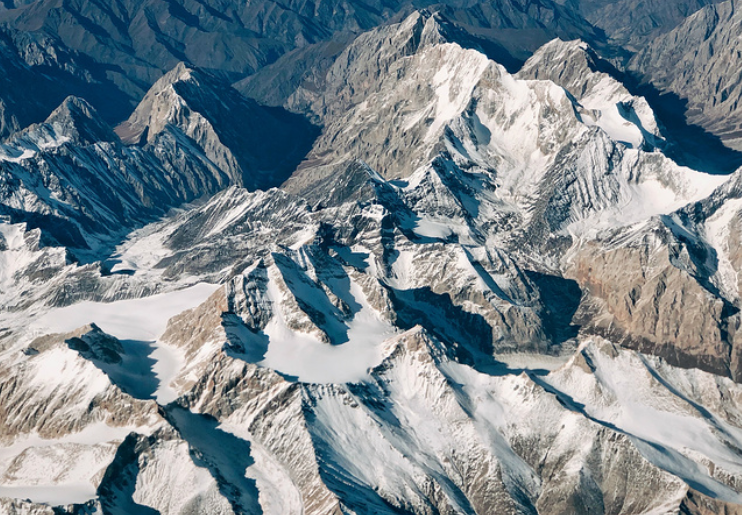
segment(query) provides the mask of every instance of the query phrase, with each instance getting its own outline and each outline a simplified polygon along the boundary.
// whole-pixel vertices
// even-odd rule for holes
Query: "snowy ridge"
[[[540,48],[524,65],[516,76],[523,79],[551,80],[569,92],[577,100],[576,111],[585,125],[596,125],[606,132],[614,140],[632,148],[644,148],[663,147],[666,142],[658,122],[650,106],[644,98],[631,95],[622,83],[609,73],[613,67],[600,58],[585,42],[578,40],[564,42],[558,39],[550,42]]]

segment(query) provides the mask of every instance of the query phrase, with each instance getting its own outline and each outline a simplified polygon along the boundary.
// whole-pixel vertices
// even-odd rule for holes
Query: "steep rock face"
[[[234,82],[242,79],[271,64],[275,65],[245,90],[261,101],[277,106],[300,85],[314,82],[314,69],[324,67],[323,61],[337,54],[347,42],[362,32],[409,13],[413,6],[405,2],[382,0],[369,3],[352,1],[307,3],[301,2],[240,2],[180,0],[166,4],[128,0],[110,8],[79,1],[46,0],[42,2],[7,2],[0,5],[0,21],[5,21],[14,37],[34,38],[47,33],[71,53],[85,55],[88,68],[98,81],[107,83],[116,94],[90,102],[101,111],[106,104],[116,106],[120,113],[107,121],[121,120],[152,84],[181,60],[202,68],[216,70]],[[604,39],[576,10],[559,2],[544,0],[537,6],[522,0],[510,0],[496,4],[481,5],[476,2],[420,2],[413,7],[448,8],[451,19],[471,32],[481,45],[516,67],[539,46],[554,37],[570,39],[582,36],[600,42]],[[66,92],[83,96],[84,83],[80,90]]]
[[[228,85],[204,72],[195,70],[180,63],[153,86],[128,120],[116,129],[127,143],[140,143],[156,152],[171,139],[182,135],[191,140],[215,166],[226,174],[226,181],[220,178],[217,186],[223,187],[228,183],[255,189],[279,185],[290,174],[309,148],[313,135],[313,128],[300,117],[276,108],[265,108],[250,100],[242,97]]]
[[[385,343],[385,358],[363,382],[344,387],[328,385],[292,385],[276,375],[222,353],[185,398],[192,409],[212,414],[240,438],[249,441],[254,461],[247,473],[256,480],[264,513],[292,513],[303,508],[305,513],[334,513],[341,506],[359,513],[392,513],[401,509],[412,513],[447,512],[485,513],[494,506],[507,513],[531,513],[535,508],[544,513],[587,513],[597,503],[603,513],[632,513],[679,508],[689,488],[664,466],[668,466],[640,440],[610,430],[610,420],[564,408],[575,384],[582,384],[584,375],[606,382],[608,377],[642,377],[640,369],[630,362],[639,358],[626,352],[588,345],[583,352],[593,356],[541,379],[523,375],[488,376],[448,360],[441,344],[417,328]],[[698,392],[711,393],[716,387],[698,387],[713,376],[681,371],[659,364],[664,383],[651,380],[637,392],[635,402],[618,400],[625,409],[657,409],[671,417],[677,403],[697,424],[707,424],[675,387],[696,401]],[[732,503],[735,495],[726,485],[739,472],[722,472],[728,461],[715,473],[718,479],[690,469],[686,473]],[[641,436],[673,453],[677,443],[652,439],[646,429]],[[585,410],[612,410],[600,399],[590,399]],[[632,432],[631,419],[619,419],[618,428]],[[597,396],[614,396],[605,388],[595,390]],[[696,445],[684,452],[696,460]],[[729,395],[730,382],[718,386]]]
[[[732,147],[737,147],[742,136],[742,121],[741,114],[742,79],[737,66],[742,52],[742,43],[738,37],[742,16],[733,2],[728,1],[705,7],[690,17],[674,30],[658,38],[637,53],[630,63],[630,68],[642,78],[664,93],[676,95],[687,103],[686,115],[689,122],[703,127],[719,137]]]
[[[583,42],[552,41],[515,76],[460,39],[460,28],[448,18],[457,9],[434,15],[424,12],[360,37],[328,73],[326,102],[307,92],[294,97],[326,124],[314,152],[284,190],[249,191],[236,185],[128,234],[113,252],[90,249],[88,265],[75,262],[63,247],[45,247],[42,230],[0,220],[0,412],[6,413],[8,432],[0,447],[0,496],[19,500],[0,500],[0,509],[43,514],[47,504],[57,512],[212,514],[486,514],[606,514],[731,512],[742,503],[741,408],[737,356],[740,177],[711,177],[678,165],[664,155],[670,140],[642,98],[631,96],[608,67]],[[260,122],[269,111],[219,89],[213,76],[181,64],[155,87],[120,133],[128,147],[82,101],[70,100],[45,123],[9,138],[3,150],[11,179],[31,176],[65,153],[110,158],[93,176],[122,170],[115,151],[146,169],[147,187],[132,180],[131,213],[152,193],[153,213],[243,179],[250,156],[239,152],[234,113],[248,112]],[[62,173],[42,175],[48,185],[33,190],[40,211],[73,187],[58,187]],[[80,203],[60,212],[72,221],[96,217],[78,180]],[[521,4],[520,15],[548,17],[550,9]],[[90,195],[110,222],[104,195]]]
[[[633,51],[641,50],[643,45],[678,26],[689,16],[708,5],[720,3],[722,0],[674,0],[667,2],[658,1],[640,2],[633,0],[622,0],[617,2],[602,0],[580,0],[576,3],[585,18],[599,28],[605,31],[608,36],[625,47]]]
[[[629,146],[648,149],[664,146],[664,136],[652,110],[644,98],[631,95],[623,84],[613,75],[618,74],[611,65],[602,59],[585,43],[579,40],[567,42],[554,40],[539,48],[517,73],[518,78],[529,79],[550,80],[562,87],[575,97],[579,103],[576,107],[584,123],[597,125],[617,140]]]
[[[19,32],[6,25],[0,27],[0,45],[2,52],[0,67],[2,74],[0,81],[0,140],[34,123],[40,123],[68,96],[73,95],[85,97],[97,106],[105,119],[111,121],[126,116],[130,109],[129,105],[122,106],[105,100],[117,97],[119,93],[115,85],[99,70],[91,70],[86,59],[66,48],[59,40],[48,34]]]
[[[585,300],[579,316],[585,323],[602,333],[627,342],[629,346],[666,357],[672,363],[687,366],[693,366],[738,378],[740,373],[739,313],[740,291],[735,266],[738,261],[740,177],[736,174],[707,198],[672,213],[618,231],[605,233],[595,241],[574,249],[566,259],[567,274],[575,278],[593,298]]]
[[[166,513],[184,515],[191,513],[215,514],[220,513],[229,514],[244,513],[233,502],[220,483],[221,479],[206,456],[184,439],[178,431],[172,428],[163,428],[149,436],[130,434],[119,448],[115,459],[106,471],[98,491],[104,513]],[[178,487],[162,489],[163,483]]]
[[[384,319],[411,326],[426,320],[464,346],[490,354],[493,344],[501,349],[531,345],[548,346],[537,289],[506,253],[488,252],[451,241],[443,223],[432,220],[418,223],[401,213],[391,214],[377,204],[353,203],[312,213],[306,212],[304,202],[274,190],[263,193],[246,194],[244,190],[232,189],[179,219],[167,240],[171,255],[161,260],[160,266],[166,266],[165,274],[175,280],[187,273],[220,278],[241,270],[246,277],[236,276],[240,282],[230,286],[229,309],[242,316],[250,329],[260,333],[271,322],[331,344],[346,341],[356,319],[365,309],[380,311]],[[385,201],[404,203],[392,185],[383,181],[373,183],[384,191]],[[426,191],[410,189],[411,198],[427,198]],[[278,306],[284,312],[279,322],[273,315]],[[451,263],[441,269],[432,265],[441,260]],[[194,261],[190,248],[204,256]],[[429,310],[451,320],[425,314]],[[221,268],[231,258],[234,267]],[[240,265],[230,256],[242,256]],[[239,210],[232,207],[239,198]],[[457,318],[469,320],[463,324]]]
[[[321,475],[321,462],[315,451],[306,423],[302,387],[287,382],[275,374],[251,365],[244,365],[223,356],[204,378],[208,383],[197,384],[193,392],[200,410],[216,417],[240,438],[249,441],[254,464],[248,472],[249,477],[254,478],[260,493],[260,503],[266,513],[316,513],[320,515],[342,513],[338,496],[328,488]],[[221,390],[213,395],[201,385],[218,384]]]
[[[732,503],[725,503],[716,499],[710,498],[698,492],[690,491],[688,495],[681,505],[681,513],[686,513],[694,515],[702,515],[720,513],[727,513],[731,515],[735,515],[740,512],[740,507]]]
[[[43,233],[56,243],[86,249],[99,238],[114,234],[163,212],[164,207],[177,203],[180,192],[175,188],[168,188],[168,179],[179,182],[179,177],[171,177],[152,157],[139,151],[126,149],[111,130],[102,123],[89,105],[81,100],[69,97],[43,124],[30,127],[10,138],[3,147],[0,165],[2,172],[3,213],[13,221],[26,222],[32,227],[44,226]],[[193,198],[195,192],[186,190],[184,199]]]
[[[585,246],[573,260],[573,275],[591,296],[602,301],[600,305],[587,308],[597,315],[590,322],[592,329],[624,342],[627,346],[663,356],[676,365],[695,366],[721,374],[729,374],[731,347],[726,327],[730,313],[723,300],[703,288],[691,274],[675,266],[670,252],[681,250],[670,248],[661,242],[664,227],[658,229],[659,234],[648,233],[645,237],[631,244],[606,251],[605,243]],[[735,368],[731,373],[737,378],[739,371]]]
[[[47,242],[94,252],[100,243],[116,238],[166,212],[169,208],[221,190],[232,184],[263,188],[280,183],[302,157],[313,136],[313,128],[299,117],[276,109],[268,110],[244,98],[227,86],[221,87],[214,77],[180,66],[156,85],[127,123],[116,129],[128,142],[141,140],[142,145],[125,145],[85,100],[69,97],[41,124],[29,127],[9,138],[0,150],[0,190],[3,200],[0,212],[14,222],[25,222],[32,228],[42,226]],[[244,130],[245,123],[254,125],[252,130]],[[220,88],[232,93],[221,94]]]
[[[479,77],[491,64],[482,53],[474,51],[467,52],[456,45],[437,45],[445,41],[437,15],[416,12],[402,23],[364,34],[339,56],[328,73],[326,90],[313,108],[323,121],[324,129],[308,159],[308,165],[329,165],[353,159],[361,159],[387,178],[405,177],[429,158],[442,127],[440,121],[435,128],[430,126],[438,110],[445,117],[451,117],[462,109]],[[300,169],[288,184],[311,183],[311,170]],[[436,95],[436,87],[452,82],[453,98],[449,101],[448,90]],[[379,147],[385,148],[383,153],[376,152]],[[387,77],[395,77],[394,81],[383,80]]]
[[[86,502],[94,498],[107,468],[114,459],[121,441],[132,431],[148,434],[164,423],[154,402],[135,399],[118,388],[109,378],[107,365],[113,366],[122,361],[123,349],[117,339],[104,334],[94,325],[70,333],[43,336],[33,339],[24,349],[17,346],[3,352],[0,378],[3,418],[2,436],[3,448],[0,454],[0,497],[32,498],[37,502],[53,505],[69,505],[62,513],[95,512],[97,502]],[[6,508],[13,513],[46,513],[41,505],[10,505]]]
[[[56,438],[80,430],[91,423],[104,422],[114,426],[132,426],[145,425],[157,418],[153,404],[132,399],[111,384],[106,375],[80,354],[85,354],[85,347],[92,358],[89,342],[98,329],[93,327],[86,327],[69,334],[44,336],[35,339],[21,352],[16,348],[5,351],[3,362],[3,405],[5,424],[3,428],[3,440],[8,441],[20,434],[34,433],[47,438]],[[100,355],[108,360],[121,358],[110,348]]]

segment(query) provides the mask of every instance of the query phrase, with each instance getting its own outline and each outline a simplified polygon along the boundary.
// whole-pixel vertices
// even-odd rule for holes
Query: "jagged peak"
[[[370,32],[368,37],[374,39],[378,38],[405,55],[415,54],[421,47],[446,42],[446,38],[441,16],[438,12],[432,12],[426,9],[421,9],[413,12],[405,19],[401,23]]]
[[[212,164],[226,173],[230,183],[253,189],[278,186],[295,170],[301,158],[305,156],[317,130],[301,116],[276,108],[268,108],[242,95],[227,82],[205,71],[180,63],[176,67],[160,79],[148,92],[127,121],[118,126],[116,131],[125,143],[143,145],[156,143],[174,134],[188,138],[188,144],[194,144]]]
[[[307,200],[315,209],[338,206],[353,201],[362,203],[379,197],[380,189],[388,189],[389,185],[385,179],[362,159],[353,159],[349,161],[342,162],[333,168],[333,172],[309,187],[301,191],[301,196]],[[291,184],[288,189],[293,189]]]
[[[663,131],[652,109],[644,98],[632,95],[623,83],[624,75],[609,62],[601,58],[588,44],[581,40],[564,41],[559,39],[554,39],[544,45],[527,61],[516,75],[518,79],[551,81],[567,91],[575,101],[575,107],[584,124],[601,126],[616,140],[635,148],[663,148],[666,142]]]
[[[160,77],[149,89],[145,97],[162,93],[166,89],[175,84],[185,82],[194,82],[203,87],[217,81],[216,77],[212,76],[207,72],[197,68],[185,62],[180,61],[171,69]]]
[[[450,42],[450,33],[449,35],[450,24],[440,11],[430,11],[426,9],[417,12],[421,26],[418,49],[419,48],[431,45],[440,44]]]
[[[128,119],[116,127],[115,131],[126,144],[139,144],[150,143],[170,125],[180,126],[188,135],[193,129],[194,123],[192,119],[195,112],[199,122],[194,124],[204,126],[202,132],[215,132],[217,128],[212,126],[214,112],[229,112],[236,109],[243,114],[251,114],[259,108],[258,104],[242,96],[227,83],[205,71],[181,61],[154,83]]]
[[[369,32],[377,36],[388,36],[389,30],[396,33],[386,41],[393,46],[399,46],[399,42],[404,42],[405,46],[401,47],[407,56],[429,47],[449,43],[458,45],[463,48],[474,49],[484,52],[481,47],[482,40],[460,28],[455,22],[455,15],[447,6],[442,6],[437,10],[425,9],[420,9],[413,12],[399,24]]]
[[[407,331],[387,340],[383,344],[383,353],[385,357],[383,362],[376,368],[388,368],[392,360],[399,356],[408,355],[418,355],[420,361],[434,362],[442,360],[447,353],[443,345],[421,325],[416,325]]]
[[[94,117],[95,110],[88,102],[81,98],[73,96],[68,96],[63,101],[58,108],[53,111],[46,121],[46,123],[52,123],[59,118],[70,117],[81,115],[90,118]]]
[[[175,67],[164,75],[151,87],[128,120],[117,127],[116,132],[124,142],[131,144],[151,142],[158,133],[162,132],[167,125],[176,118],[178,111],[189,103],[175,87],[178,83],[193,82],[198,86],[200,95],[216,96],[205,73],[199,71],[183,62],[179,62]]]
[[[471,36],[460,30],[441,10],[420,9],[412,12],[409,16],[399,23],[378,28],[361,35],[348,49],[348,54],[354,54],[353,47],[363,47],[372,44],[383,50],[381,54],[387,56],[406,56],[413,55],[429,47],[449,43],[455,43],[465,47]]]
[[[58,108],[54,110],[44,123],[52,126],[60,134],[71,138],[76,142],[89,144],[97,142],[114,141],[118,139],[109,126],[101,120],[95,108],[82,98],[69,95]]]
[[[23,352],[28,355],[36,355],[50,350],[56,348],[62,348],[64,349],[68,347],[67,341],[80,339],[87,335],[100,336],[108,336],[94,323],[88,323],[71,331],[63,333],[54,333],[34,338]]]
[[[600,58],[587,43],[579,39],[565,41],[557,38],[548,42],[538,49],[526,62],[517,74],[518,78],[531,79],[548,79],[560,83],[553,78],[568,75],[572,77],[593,73],[599,70]]]
[[[592,49],[588,43],[581,39],[568,40],[564,40],[560,38],[554,38],[537,49],[530,60],[537,59],[541,56],[548,54],[550,55],[559,54],[583,54],[592,53]]]
[[[79,145],[89,145],[101,142],[113,142],[119,140],[111,128],[101,120],[95,109],[86,101],[80,97],[69,96],[51,113],[43,123],[32,125],[22,131],[11,136],[7,142],[0,150],[0,160],[11,160],[15,161],[31,157],[39,152],[57,148],[69,142]]]
[[[182,61],[180,61],[170,71],[165,74],[157,81],[156,85],[158,84],[161,86],[181,81],[191,80],[200,73],[197,69]]]

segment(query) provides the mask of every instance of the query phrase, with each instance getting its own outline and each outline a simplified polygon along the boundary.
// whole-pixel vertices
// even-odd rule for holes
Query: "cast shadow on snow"
[[[715,430],[733,439],[725,425],[719,421],[717,417],[704,407],[689,397],[684,394],[662,376],[652,365],[647,357],[640,353],[636,354],[642,362],[649,374],[666,389],[675,396],[679,398],[691,406],[707,421],[714,426]]]
[[[120,340],[125,351],[124,362],[122,366],[125,372],[131,370],[135,371],[129,377],[123,376],[116,377],[111,372],[109,375],[113,381],[120,385],[125,392],[137,398],[145,398],[152,399],[160,384],[160,380],[155,375],[153,370],[156,360],[150,356],[155,350],[154,342],[150,341],[130,340]],[[125,379],[129,379],[128,383]]]
[[[274,253],[273,255],[276,265],[281,272],[284,282],[301,309],[309,317],[311,321],[327,335],[332,345],[339,345],[348,341],[348,328],[342,321],[343,315],[340,311],[330,300],[326,292],[321,288],[301,269],[289,258],[280,254]]]
[[[255,481],[245,477],[245,470],[254,463],[250,451],[250,443],[219,428],[219,421],[210,416],[194,413],[174,403],[161,407],[160,412],[190,446],[192,462],[197,466],[207,469],[219,486],[220,491],[233,505],[237,512],[262,514],[258,501],[258,493]],[[150,356],[155,349],[152,341],[120,340],[123,352],[112,351],[110,347],[88,345],[82,338],[72,338],[66,343],[105,373],[113,384],[132,397],[142,400],[152,400],[160,383],[152,367],[157,362]],[[138,504],[133,500],[139,468],[138,454],[144,444],[138,441],[138,436],[132,432],[120,446],[98,489],[98,494],[108,511],[115,515],[158,515],[159,511]],[[248,357],[255,360],[261,360],[259,345],[255,340],[259,336],[253,335],[253,345],[248,351]],[[235,335],[234,331],[241,331],[227,313],[227,335]],[[100,338],[97,328],[85,335]],[[263,352],[267,350],[267,340]]]
[[[183,439],[189,443],[191,458],[196,465],[207,469],[219,487],[220,492],[228,499],[237,513],[261,514],[263,510],[258,501],[258,490],[255,479],[245,477],[245,471],[256,462],[251,455],[251,443],[221,429],[219,421],[208,415],[194,413],[172,402],[164,408],[165,417],[178,431]]]
[[[264,359],[268,349],[269,343],[269,338],[265,333],[252,331],[238,315],[229,312],[222,314],[222,327],[224,328],[227,338],[227,342],[224,348],[225,352],[231,357],[236,358],[251,363],[258,363]]]
[[[600,419],[588,413],[586,406],[578,402],[569,395],[555,388],[542,377],[537,374],[526,372],[532,381],[554,396],[559,403],[566,409],[580,415],[593,422],[630,438],[632,442],[643,456],[654,455],[654,459],[650,459],[655,465],[677,476],[692,488],[704,495],[711,498],[719,498],[718,494],[708,485],[698,481],[698,476],[694,477],[693,472],[704,474],[699,468],[697,464],[676,450],[634,435],[609,422]],[[709,477],[710,482],[721,484],[713,478]],[[588,365],[593,368],[588,357],[584,356],[588,361]]]
[[[404,330],[408,330],[418,325],[423,326],[437,338],[445,342],[465,342],[478,352],[491,355],[494,351],[492,339],[492,329],[482,315],[467,312],[462,308],[454,304],[448,293],[440,294],[434,293],[430,287],[403,290],[387,287],[390,299],[397,314],[397,325]],[[455,348],[453,352],[467,354],[469,349]]]
[[[577,337],[581,326],[572,323],[581,301],[582,291],[576,281],[529,270],[525,270],[525,274],[538,290],[543,309],[541,313],[542,327],[552,349],[557,348]],[[551,372],[547,369],[512,368],[507,364],[493,358],[489,360],[485,359],[477,359],[476,369],[481,372],[496,376],[528,374],[530,376],[544,376]]]
[[[571,323],[579,307],[582,297],[582,291],[577,282],[573,280],[534,271],[526,270],[525,273],[528,278],[537,288],[544,307],[542,318],[544,325],[544,331],[554,345],[560,345],[578,335],[581,326]]]
[[[77,225],[73,222],[61,216],[51,214],[28,212],[8,206],[0,204],[0,215],[7,217],[11,223],[26,223],[27,230],[40,229],[41,233],[40,243],[44,246],[62,246],[74,248],[87,248],[87,244]]]
[[[236,513],[262,514],[262,509],[258,501],[258,491],[255,480],[245,477],[245,471],[255,463],[251,456],[251,447],[250,443],[220,429],[218,421],[212,417],[194,413],[172,402],[162,409],[161,413],[189,446],[190,458],[196,466],[207,470],[218,486],[220,493],[229,501]],[[140,455],[146,455],[161,441],[155,436],[145,438],[132,432],[118,448],[114,459],[106,471],[97,492],[106,511],[112,515],[159,515],[160,511],[136,503],[133,499],[140,470]]]
[[[140,468],[136,450],[138,442],[137,435],[132,433],[128,435],[119,447],[113,460],[106,470],[102,480],[97,490],[97,494],[106,513],[113,515],[160,515],[159,511],[147,506],[136,503],[133,499],[136,488],[136,483]]]
[[[327,336],[331,345],[341,345],[349,341],[349,327],[346,322],[351,320],[363,309],[351,292],[351,279],[337,260],[326,253],[323,248],[322,252],[310,253],[307,257],[317,270],[322,270],[322,276],[321,281],[333,296],[341,301],[341,307],[337,306],[330,298],[327,292],[321,287],[288,257],[278,253],[273,254],[275,264],[280,271],[285,284],[301,309],[319,329],[323,331]]]
[[[160,382],[156,376],[153,368],[157,361],[150,356],[156,349],[153,341],[127,340],[117,340],[124,351],[120,353],[114,350],[104,349],[104,352],[93,350],[82,340],[87,336],[96,337],[100,334],[97,328],[79,338],[72,338],[66,342],[69,347],[76,351],[108,376],[111,382],[125,393],[137,399],[146,400],[154,399],[154,395],[159,386]]]
[[[389,395],[385,388],[378,383],[370,382],[360,382],[346,385],[350,392],[362,403],[367,407],[380,427],[397,428],[402,432],[405,425],[396,415],[393,402],[389,399]],[[347,476],[338,481],[337,475],[327,474],[325,468],[320,468],[320,473],[328,486],[334,491],[340,493],[348,491],[361,493],[363,501],[359,501],[360,513],[368,506],[374,506],[371,513],[388,515],[399,514],[409,514],[409,511],[392,506],[375,491]],[[468,496],[445,472],[429,467],[425,462],[426,451],[420,448],[414,449],[415,445],[411,444],[409,452],[398,448],[403,454],[405,459],[413,463],[418,467],[425,470],[454,497],[464,513],[475,513]],[[325,462],[330,463],[337,461],[333,456],[334,452],[332,446],[328,446],[321,440],[315,439],[314,444],[317,451]],[[310,423],[314,414],[310,411],[307,416]],[[351,501],[355,495],[348,495],[344,497]],[[458,385],[452,384],[453,389],[457,389]]]
[[[227,341],[223,348],[224,351],[229,357],[249,363],[256,364],[264,360],[270,343],[270,337],[261,331],[257,332],[249,328],[237,314],[227,312],[222,315],[222,324],[227,336]],[[274,370],[274,372],[289,382],[299,382],[299,377]]]
[[[652,108],[656,112],[666,131],[675,144],[666,149],[667,155],[681,165],[703,172],[711,174],[728,174],[733,172],[742,165],[742,152],[727,147],[719,137],[696,125],[690,125],[685,118],[688,108],[688,101],[673,93],[661,93],[654,87],[650,85],[643,85],[636,91],[645,98]]]
[[[727,147],[719,137],[699,126],[689,124],[686,118],[688,111],[688,101],[673,93],[660,91],[651,84],[640,84],[636,77],[622,72],[606,61],[599,58],[596,61],[596,71],[606,73],[623,84],[632,95],[644,97],[654,112],[672,143],[664,150],[665,154],[679,164],[704,173],[719,175],[730,174],[742,165],[742,152]]]

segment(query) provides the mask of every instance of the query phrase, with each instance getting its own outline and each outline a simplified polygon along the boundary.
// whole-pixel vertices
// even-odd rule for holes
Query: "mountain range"
[[[7,515],[478,514],[732,515],[742,513],[742,222],[741,22],[736,1],[528,0],[427,2],[151,0],[102,2],[5,0],[0,9],[0,512]]]

